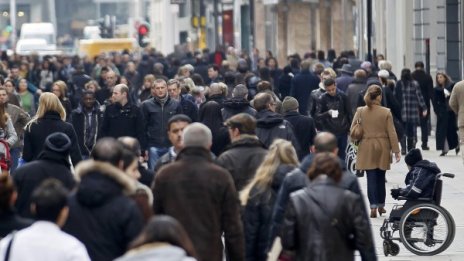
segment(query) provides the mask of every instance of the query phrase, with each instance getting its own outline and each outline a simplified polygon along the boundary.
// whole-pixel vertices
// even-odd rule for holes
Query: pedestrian
[[[436,138],[436,149],[442,151],[440,156],[446,156],[449,150],[455,149],[456,155],[459,153],[460,149],[457,132],[457,126],[456,115],[450,107],[449,104],[450,96],[453,90],[454,84],[446,73],[442,72],[437,72],[436,78],[437,86],[434,87],[433,98],[432,97],[434,111],[437,117]]]
[[[315,120],[316,128],[320,130],[322,129],[322,126],[320,121],[316,118],[316,114],[319,108],[320,104],[319,100],[322,95],[326,92],[324,84],[324,81],[328,79],[335,79],[336,75],[332,69],[328,68],[322,71],[320,75],[318,75],[321,81],[318,86],[319,88],[311,92],[309,104],[308,109],[308,116],[310,116]]]
[[[350,106],[347,96],[342,92],[337,89],[336,82],[330,78],[324,81],[326,93],[322,94],[319,100],[320,105],[316,113],[316,118],[320,123],[321,127],[320,131],[325,131],[333,133],[337,138],[339,151],[338,151],[340,159],[345,159],[347,140],[349,130],[352,117]]]
[[[3,238],[13,231],[17,231],[30,226],[34,220],[21,217],[16,211],[14,207],[15,201],[16,203],[17,193],[16,188],[14,184],[13,179],[10,175],[0,175],[0,238]]]
[[[223,124],[221,111],[222,109],[221,105],[215,101],[208,101],[201,105],[200,112],[200,122],[207,126],[211,130],[213,137],[213,141],[211,149],[215,156],[219,156],[230,142],[228,133],[227,129]]]
[[[181,88],[180,83],[177,79],[172,79],[167,82],[167,87],[170,98],[180,103],[180,105],[182,109],[182,113],[186,115],[194,122],[198,121],[198,109],[196,105],[191,101],[184,97],[181,93]]]
[[[37,114],[27,124],[25,128],[23,153],[22,157],[26,162],[30,162],[36,159],[43,148],[47,137],[54,132],[62,132],[68,136],[71,140],[70,157],[73,165],[76,166],[82,159],[78,141],[76,133],[73,127],[70,123],[65,122],[66,117],[66,113],[57,96],[51,93],[44,93],[40,96]]]
[[[337,186],[342,176],[342,171],[337,157],[329,153],[321,153],[315,156],[314,161],[308,173],[311,182],[309,186],[292,194],[289,206],[285,216],[284,226],[282,230],[282,245],[284,250],[295,254],[295,260],[326,260],[331,261],[350,260],[354,259],[355,250],[359,250],[362,260],[377,260],[374,242],[370,226],[364,211],[364,207],[359,199],[360,196]]]
[[[10,151],[10,148],[15,145],[18,140],[18,136],[17,135],[13,124],[12,119],[7,112],[7,104],[3,103],[4,104],[0,104],[0,168],[2,174],[9,174],[12,162]],[[4,93],[6,92],[4,87],[0,87],[0,89]]]
[[[267,260],[267,254],[272,212],[277,195],[283,180],[286,174],[298,166],[298,160],[296,152],[291,143],[285,140],[280,139],[276,139],[272,144],[267,154],[258,168],[255,175],[249,182],[240,192],[240,197],[241,203],[244,208],[243,219],[245,235],[246,249],[246,260]]]
[[[390,169],[391,159],[391,152],[395,154],[396,163],[401,157],[396,133],[393,122],[393,118],[390,110],[381,106],[382,94],[382,87],[375,85],[371,85],[368,89],[364,97],[366,105],[357,109],[356,113],[353,120],[350,133],[352,133],[359,119],[363,132],[363,136],[359,142],[357,155],[356,166],[356,170],[365,170],[367,174],[367,182],[368,197],[371,209],[370,218],[377,218],[377,212],[381,215],[386,212],[385,207],[385,171]]]
[[[232,91],[232,97],[224,101],[223,104],[224,107],[221,109],[222,119],[224,122],[231,117],[240,113],[246,113],[252,116],[256,116],[256,111],[250,104],[248,100],[248,90],[245,85],[241,84],[237,84]]]
[[[182,140],[183,131],[188,125],[192,123],[192,121],[187,115],[181,114],[177,114],[170,118],[168,122],[168,137],[172,145],[169,149],[167,153],[160,157],[156,163],[154,170],[156,174],[160,169],[160,168],[169,163],[174,162],[178,154],[184,146]]]
[[[348,87],[353,81],[354,80],[353,75],[353,69],[352,69],[350,64],[344,64],[340,70],[340,76],[335,79],[335,81],[338,89],[339,88],[342,92],[346,93]]]
[[[147,138],[147,148],[149,157],[148,166],[149,169],[153,170],[158,159],[167,152],[170,144],[167,134],[167,122],[174,115],[182,113],[182,108],[179,102],[171,99],[168,93],[166,80],[158,79],[154,81],[151,91],[153,97],[143,102],[141,107],[144,121],[145,121],[145,134]]]
[[[124,254],[131,241],[139,234],[143,227],[143,218],[136,204],[128,195],[132,195],[136,190],[136,184],[122,169],[123,145],[112,138],[102,138],[96,144],[91,154],[92,160],[84,161],[76,167],[76,177],[80,180],[76,190],[69,197],[69,216],[63,230],[74,236],[85,245],[92,260],[112,260]]]
[[[61,132],[56,132],[49,135],[46,139],[43,149],[38,156],[36,160],[25,164],[17,169],[13,174],[14,181],[17,188],[17,198],[15,206],[20,215],[26,217],[32,217],[30,206],[32,193],[44,180],[51,178],[58,180],[70,191],[75,187],[76,183],[69,161],[69,154],[71,146],[71,141],[67,135]]]
[[[152,218],[138,237],[133,242],[125,255],[115,260],[116,261],[126,261],[149,260],[182,261],[195,261],[196,254],[192,243],[185,230],[179,222],[170,216],[162,215],[158,215]]]
[[[296,138],[293,130],[293,126],[287,121],[279,114],[275,112],[276,108],[276,103],[273,99],[271,95],[267,93],[259,93],[255,98],[253,104],[257,112],[256,116],[257,122],[257,127],[256,132],[258,137],[263,144],[268,148],[272,143],[275,139],[279,138],[291,141],[298,154],[301,148]]]
[[[26,111],[30,115],[34,115],[36,111],[35,97],[34,96],[27,88],[28,83],[26,79],[23,78],[18,81],[18,94],[20,99],[20,105],[17,105],[13,104],[16,102],[10,103],[11,104],[20,107]]]
[[[16,86],[15,82],[9,79],[6,79],[3,85],[3,86],[6,90],[8,94],[10,103],[11,103],[17,106],[21,106],[21,99],[16,90]]]
[[[242,224],[240,220],[240,207],[232,178],[226,170],[213,163],[209,149],[212,144],[212,135],[210,130],[204,125],[200,123],[193,123],[184,129],[183,138],[185,148],[178,154],[175,162],[161,169],[155,178],[153,192],[155,196],[154,209],[155,215],[165,214],[171,216],[179,221],[186,230],[191,239],[197,253],[199,261],[223,261],[223,245],[222,236],[224,236],[225,250],[229,260],[244,261],[244,241]]]
[[[459,136],[460,140],[460,146],[464,146],[464,81],[459,81],[461,82],[456,83],[451,94],[451,96],[449,101],[449,105],[450,107],[458,117]],[[464,153],[462,153],[463,162],[464,164]]]
[[[63,81],[57,81],[52,84],[51,92],[54,94],[58,97],[61,103],[65,110],[66,114],[66,122],[70,122],[71,124],[71,117],[72,107],[71,102],[67,97],[66,95],[67,91],[67,86],[65,82]]]
[[[425,68],[424,64],[421,60],[415,63],[415,70],[412,74],[412,78],[417,81],[420,87],[421,93],[424,99],[424,101],[427,107],[427,117],[420,117],[421,137],[422,142],[421,146],[422,150],[429,150],[428,144],[428,137],[430,134],[430,127],[431,127],[430,123],[431,101],[433,97],[433,80],[430,73],[426,72],[424,68]]]
[[[358,106],[358,100],[361,92],[366,89],[366,85],[367,75],[365,71],[361,69],[359,69],[354,72],[354,78],[352,82],[348,85],[346,92],[345,92],[348,98],[350,105],[351,110],[351,114],[354,115]]]
[[[408,151],[416,147],[417,126],[420,122],[420,117],[425,117],[427,114],[427,107],[425,103],[418,84],[412,77],[411,72],[407,67],[401,71],[401,80],[397,82],[395,89],[395,96],[401,107],[401,118],[404,125],[405,134],[406,137],[401,140],[401,151],[402,155],[406,155],[406,150]]]
[[[300,114],[306,115],[308,109],[308,105],[309,97],[312,91],[317,89],[320,81],[318,77],[313,74],[310,70],[311,62],[308,60],[306,60],[301,63],[301,71],[297,74],[295,76],[292,80],[291,85],[290,96],[291,96],[297,99],[300,105],[299,110]]]
[[[292,84],[292,80],[294,76],[292,72],[292,68],[290,66],[286,66],[283,68],[283,72],[279,77],[278,84],[279,92],[283,100],[285,97],[290,95],[290,92]]]
[[[76,132],[81,153],[83,159],[88,159],[93,148],[96,143],[97,138],[100,134],[101,126],[103,122],[103,116],[104,114],[101,109],[99,104],[96,100],[95,93],[91,91],[86,90],[82,92],[81,97],[82,97],[77,108],[72,111],[72,124]]]
[[[69,210],[67,199],[69,191],[57,180],[50,179],[45,181],[33,192],[31,208],[33,210],[36,222],[29,227],[9,235],[0,241],[0,257],[4,260],[18,261],[23,260],[48,260],[52,261],[73,260],[91,260],[85,247],[80,241],[73,236],[66,233],[61,230],[67,219]],[[28,252],[23,250],[28,248]]]
[[[241,191],[245,186],[252,179],[255,174],[257,169],[262,162],[267,152],[267,151],[256,135],[256,119],[252,116],[246,113],[240,113],[226,120],[225,124],[227,127],[231,143],[217,159],[217,163],[224,168],[229,171],[234,181],[237,191]]]
[[[140,144],[137,139],[127,136],[122,136],[124,137],[119,137],[118,140],[119,141],[124,145],[124,147],[130,150],[137,156],[138,160],[138,170],[140,174],[140,176],[139,181],[146,186],[150,187],[153,181],[154,177],[154,172],[146,168],[147,167],[143,164],[144,162],[144,158],[141,154],[142,152]]]
[[[300,153],[298,156],[299,159],[303,159],[307,155],[309,154],[309,150],[316,135],[316,130],[314,120],[310,117],[302,115],[298,112],[299,105],[297,100],[291,96],[287,96],[284,100],[282,104],[282,111],[284,114],[284,119],[291,123],[293,127],[294,133],[300,147]]]

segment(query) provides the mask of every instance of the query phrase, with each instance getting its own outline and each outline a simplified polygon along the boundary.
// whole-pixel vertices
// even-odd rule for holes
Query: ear
[[[124,164],[123,160],[120,160],[118,164],[118,168],[123,171],[124,171]]]
[[[31,203],[30,208],[32,214],[35,215],[36,213],[36,204],[35,203]]]
[[[314,145],[313,144],[310,148],[310,152],[312,153],[316,153],[316,150]]]

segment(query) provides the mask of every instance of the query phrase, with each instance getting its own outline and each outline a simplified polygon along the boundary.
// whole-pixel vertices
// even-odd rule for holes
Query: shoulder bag
[[[354,125],[351,129],[350,132],[350,136],[353,141],[358,142],[363,138],[362,118],[362,112],[364,108],[363,107],[360,111],[359,116]]]

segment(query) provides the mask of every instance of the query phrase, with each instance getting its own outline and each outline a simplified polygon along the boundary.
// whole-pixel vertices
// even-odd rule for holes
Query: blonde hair
[[[296,152],[294,148],[290,142],[282,139],[276,139],[271,145],[267,154],[258,168],[254,177],[240,193],[240,200],[242,205],[244,206],[247,204],[252,188],[256,186],[260,191],[264,191],[265,189],[270,187],[275,174],[277,169],[280,165],[285,164],[292,165],[296,167],[298,164],[298,160]]]
[[[26,128],[26,129],[30,131],[30,126],[34,123],[35,123],[40,119],[44,117],[45,113],[51,111],[59,113],[60,117],[62,121],[65,121],[66,117],[66,112],[59,99],[55,94],[51,93],[42,93],[39,99],[39,103],[37,111],[35,116],[27,123]]]
[[[56,81],[52,84],[58,86],[60,91],[60,96],[59,98],[63,100],[66,100],[66,96],[67,86],[65,82],[60,80]]]

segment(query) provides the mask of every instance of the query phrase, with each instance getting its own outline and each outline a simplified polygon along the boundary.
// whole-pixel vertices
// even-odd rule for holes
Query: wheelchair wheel
[[[401,241],[408,250],[417,255],[424,256],[430,256],[438,254],[447,249],[454,240],[455,232],[455,223],[448,211],[439,206],[427,203],[423,203],[412,207],[405,211],[402,217],[401,217],[399,229]]]

